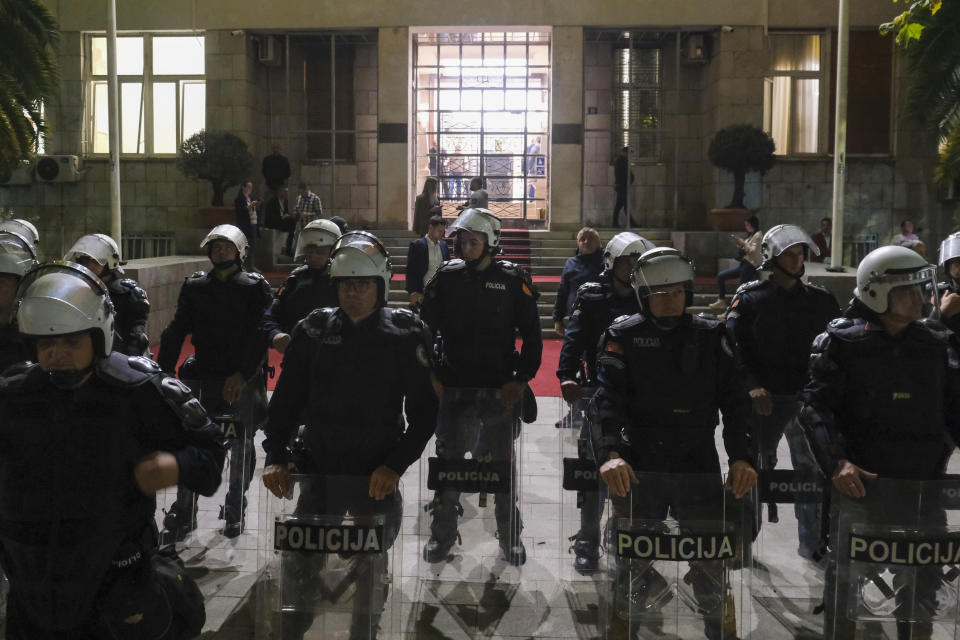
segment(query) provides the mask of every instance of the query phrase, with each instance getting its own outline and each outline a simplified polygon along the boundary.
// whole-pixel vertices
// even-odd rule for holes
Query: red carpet
[[[559,396],[559,382],[556,377],[556,371],[558,364],[560,349],[562,341],[558,339],[543,340],[543,352],[542,363],[537,375],[530,385],[537,397]],[[269,390],[273,390],[280,373],[280,366],[283,356],[274,349],[269,349],[269,362],[276,370],[276,376],[267,382]],[[188,356],[194,353],[194,349],[192,343],[188,337],[182,350],[180,359],[178,360],[177,369]],[[153,352],[157,351],[155,346]]]

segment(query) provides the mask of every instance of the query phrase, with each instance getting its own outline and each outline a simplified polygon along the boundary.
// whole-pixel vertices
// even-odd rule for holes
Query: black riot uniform
[[[269,408],[265,431],[266,466],[294,462],[299,473],[333,476],[368,476],[383,464],[399,475],[418,459],[435,428],[438,402],[431,381],[430,336],[423,322],[409,310],[383,307],[355,325],[341,308],[326,308],[313,311],[293,330],[292,340],[286,349],[281,372]],[[398,534],[402,512],[402,499],[398,491],[378,502],[364,495],[339,496],[336,504],[324,504],[324,497],[304,496],[298,501],[297,512],[306,515],[349,513],[356,515],[384,514],[386,547],[390,547]],[[312,615],[294,614],[285,617],[283,638],[301,638],[312,623]],[[365,619],[363,612],[354,612],[354,629],[376,628],[380,612],[373,612],[374,620]],[[295,458],[287,446],[301,422],[305,423],[300,453]],[[369,599],[367,593],[354,597],[358,603]],[[299,586],[308,592],[307,583]]]
[[[538,294],[528,273],[511,262],[493,259],[485,270],[475,270],[460,258],[444,262],[425,288],[421,314],[430,329],[439,333],[439,380],[446,387],[498,389],[512,380],[529,381],[534,377],[541,363],[542,339],[539,315],[536,303]],[[457,519],[460,512],[459,491],[441,490],[436,493],[432,504],[433,518],[429,547],[439,541],[439,549],[449,548],[457,537]],[[521,556],[519,537],[522,526],[514,490],[507,493],[495,493],[495,513],[501,547],[513,546],[508,556],[517,562]],[[484,432],[493,438],[516,438],[519,433],[519,415],[508,416],[496,402],[487,406],[471,408],[473,418],[484,425]],[[436,445],[438,458],[461,457],[464,452],[438,435]],[[449,425],[462,418],[461,408],[450,402],[441,412],[439,423]],[[481,446],[508,449],[512,444],[488,442]],[[521,352],[516,353],[515,338],[518,332],[522,341]],[[434,552],[427,555],[447,555]]]
[[[875,314],[858,305],[861,317],[835,319],[814,342],[810,362],[810,378],[802,394],[804,405],[799,419],[825,477],[831,478],[839,460],[846,459],[862,469],[891,479],[934,480],[942,476],[943,461],[953,448],[948,436],[960,437],[960,365],[948,331],[936,322],[913,323],[895,337],[889,335]],[[834,492],[834,499],[843,503],[833,507],[845,512],[855,509],[862,511],[865,521],[881,522],[884,514],[903,513],[886,496],[875,494],[867,483],[867,496],[856,501]],[[851,638],[854,630],[844,631],[845,615],[835,617],[833,603],[845,585],[838,585],[836,561],[828,563],[824,594],[826,637]],[[925,523],[929,527],[945,523],[942,510],[926,514]],[[913,623],[913,637],[929,637],[930,623]],[[938,580],[920,582],[933,590],[925,595],[934,598]],[[909,623],[900,622],[900,638],[910,637]],[[831,537],[837,546],[837,522],[831,522]]]
[[[189,629],[198,634],[203,623],[202,597],[186,576],[167,581],[156,570],[155,497],[141,494],[133,476],[134,465],[144,456],[157,450],[170,452],[178,459],[180,483],[205,495],[213,495],[219,484],[224,455],[217,430],[185,385],[164,376],[150,360],[114,353],[95,362],[92,377],[78,389],[64,390],[54,386],[37,364],[27,364],[7,370],[0,383],[0,489],[0,558],[10,581],[6,634],[8,638],[111,638],[118,624],[137,637],[158,637],[171,622],[168,608],[156,608],[158,583],[176,615],[169,637],[181,638]],[[186,605],[200,615],[199,622],[180,619]],[[143,616],[134,628],[120,621],[138,611]]]
[[[642,313],[618,319],[606,330],[599,344],[597,405],[602,433],[595,445],[598,461],[606,461],[614,450],[638,473],[717,474],[716,494],[688,496],[682,483],[672,483],[671,487],[636,485],[625,498],[611,495],[614,518],[664,520],[670,512],[680,522],[717,519],[724,505],[719,460],[713,436],[718,423],[718,408],[723,414],[723,442],[730,461],[749,461],[749,399],[736,374],[735,358],[728,336],[719,321],[702,316],[681,315],[672,329],[662,329],[657,320]],[[720,561],[694,561],[685,579],[691,583],[705,619],[705,631],[710,640],[724,638],[719,607],[705,603],[718,601],[717,585],[722,585],[724,568]],[[663,579],[651,569],[644,577],[649,582]]]
[[[231,415],[238,419],[242,432],[231,444],[230,484],[221,517],[227,522],[225,533],[232,537],[242,532],[246,503],[245,494],[254,473],[253,436],[265,413],[266,392],[262,369],[266,361],[267,342],[260,326],[264,312],[272,300],[269,285],[260,274],[238,270],[222,282],[212,273],[198,272],[187,278],[182,286],[174,318],[162,334],[157,361],[163,370],[172,373],[177,364],[184,339],[190,333],[196,356],[180,374],[182,379],[192,385],[209,411]],[[191,491],[181,489],[165,525],[166,530],[178,532],[176,537],[180,538],[195,527],[196,500]],[[233,407],[225,405],[221,393],[224,380],[239,371],[247,383]]]
[[[596,350],[599,339],[617,317],[639,313],[639,302],[632,288],[626,296],[619,296],[614,289],[611,272],[601,274],[598,282],[588,282],[578,288],[576,302],[563,338],[557,373],[560,382],[575,381],[587,389],[596,388]],[[573,550],[577,558],[576,565],[584,569],[595,568],[600,540],[600,520],[605,490],[600,486],[598,492],[583,492],[577,497],[581,512],[581,528],[574,537]],[[583,426],[578,443],[578,454],[581,459],[595,462],[588,424]]]
[[[788,289],[771,279],[746,283],[738,289],[727,315],[726,325],[738,348],[738,372],[746,389],[765,388],[772,396],[772,413],[768,416],[754,416],[756,427],[754,442],[759,449],[757,457],[763,470],[775,470],[777,463],[777,448],[781,438],[786,435],[789,447],[793,469],[800,472],[813,472],[813,466],[801,430],[795,421],[800,408],[798,396],[806,379],[810,348],[813,341],[840,312],[836,299],[825,288],[798,280]],[[808,503],[794,505],[799,531],[799,554],[810,559],[820,547],[820,529],[817,523],[817,505]],[[771,520],[776,520],[774,503],[769,506]]]
[[[315,309],[326,307],[336,307],[338,304],[336,291],[330,279],[329,266],[319,269],[311,268],[305,264],[293,270],[278,290],[275,298],[264,316],[263,326],[267,333],[268,340],[272,340],[279,333],[291,334],[295,325]]]
[[[143,355],[149,347],[149,341],[146,330],[150,308],[150,304],[146,293],[134,279],[114,277],[105,281],[115,312],[115,329],[114,350],[130,356]]]
[[[0,325],[0,372],[4,371],[9,367],[20,362],[31,359],[31,355],[23,339],[20,334],[14,321],[8,324]]]

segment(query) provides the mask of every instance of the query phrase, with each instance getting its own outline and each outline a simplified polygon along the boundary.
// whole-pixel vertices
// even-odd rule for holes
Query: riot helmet
[[[332,247],[341,234],[339,226],[330,220],[323,220],[321,219],[312,221],[303,228],[299,236],[295,252],[295,261],[303,261],[306,256],[306,250],[308,246],[319,247]]]
[[[663,286],[682,284],[685,292],[685,307],[691,306],[693,299],[693,290],[694,268],[691,260],[672,247],[656,247],[641,255],[633,271],[631,280],[641,308],[645,313],[650,314],[649,298],[652,289]]]
[[[948,261],[955,259],[960,258],[960,232],[956,232],[947,237],[941,242],[938,254],[938,260],[939,266],[946,270]]]
[[[767,231],[763,237],[761,246],[762,260],[761,269],[778,269],[789,276],[799,279],[805,274],[803,266],[798,274],[788,273],[780,266],[776,258],[787,249],[796,245],[804,245],[804,261],[808,260],[811,252],[819,257],[819,249],[808,234],[798,226],[790,224],[781,224],[773,227]]]
[[[655,245],[638,234],[631,232],[621,232],[612,237],[603,250],[603,262],[604,270],[609,274],[613,274],[616,261],[621,256],[631,256],[637,258],[644,253],[656,247]],[[630,282],[622,282],[625,286],[630,286]]]
[[[389,285],[392,275],[389,253],[379,239],[371,233],[357,230],[345,233],[335,242],[331,256],[330,276],[335,284],[337,279],[356,278],[377,278],[380,290],[380,299],[384,307],[388,303]]]
[[[116,243],[109,235],[97,233],[83,236],[77,240],[64,256],[65,261],[79,263],[82,258],[92,259],[104,268],[104,274],[117,271],[120,263],[120,252]]]
[[[865,256],[858,266],[854,294],[855,298],[867,308],[878,314],[886,313],[889,304],[888,295],[893,288],[918,285],[925,288],[927,284],[936,283],[936,267],[930,264],[916,252],[906,247],[898,246],[884,246],[872,251]],[[939,308],[936,287],[931,287],[934,293],[934,310]]]
[[[448,226],[445,236],[455,236],[454,250],[458,256],[462,256],[459,231],[468,231],[483,234],[486,238],[485,254],[495,256],[500,250],[501,230],[502,226],[501,220],[487,209],[477,208],[467,208]],[[472,262],[474,265],[480,261],[482,257]],[[468,265],[472,263],[468,261]]]
[[[235,261],[218,264],[214,262],[214,267],[218,269],[229,269],[234,263],[242,267],[247,256],[248,246],[247,238],[239,228],[233,225],[227,224],[222,224],[213,228],[205,237],[200,245],[200,249],[206,249],[208,257],[212,257],[212,244],[214,241],[221,240],[232,243],[237,249],[237,257]]]
[[[7,274],[22,278],[27,272],[38,264],[35,251],[28,241],[18,234],[9,232],[0,232],[0,274]]]
[[[93,339],[95,357],[107,357],[112,350],[114,330],[114,311],[107,288],[97,276],[83,266],[68,262],[56,261],[35,267],[23,277],[19,289],[16,315],[20,334],[33,338],[59,336],[89,331]]]
[[[38,254],[40,237],[37,228],[30,222],[24,219],[18,218],[0,222],[0,232],[5,232],[14,233],[24,238],[33,249],[36,256]]]

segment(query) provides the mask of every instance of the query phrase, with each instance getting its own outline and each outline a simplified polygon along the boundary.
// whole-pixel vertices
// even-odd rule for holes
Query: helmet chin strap
[[[238,260],[236,259],[226,261],[216,262],[211,261],[215,269],[222,271],[227,270],[238,264]]]
[[[51,383],[58,388],[65,390],[69,390],[77,388],[83,382],[85,378],[92,370],[92,365],[84,369],[80,369],[52,370],[47,372],[49,378]]]
[[[773,262],[774,269],[776,269],[782,273],[788,276],[797,280],[800,281],[805,273],[805,263],[801,268],[798,274],[793,274],[783,269],[778,260],[774,259]]]

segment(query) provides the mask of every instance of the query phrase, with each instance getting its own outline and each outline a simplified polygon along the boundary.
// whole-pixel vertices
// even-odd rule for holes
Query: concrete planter
[[[711,228],[715,231],[739,232],[744,230],[744,222],[749,216],[753,214],[753,210],[736,208],[719,208],[708,211],[708,218]]]

